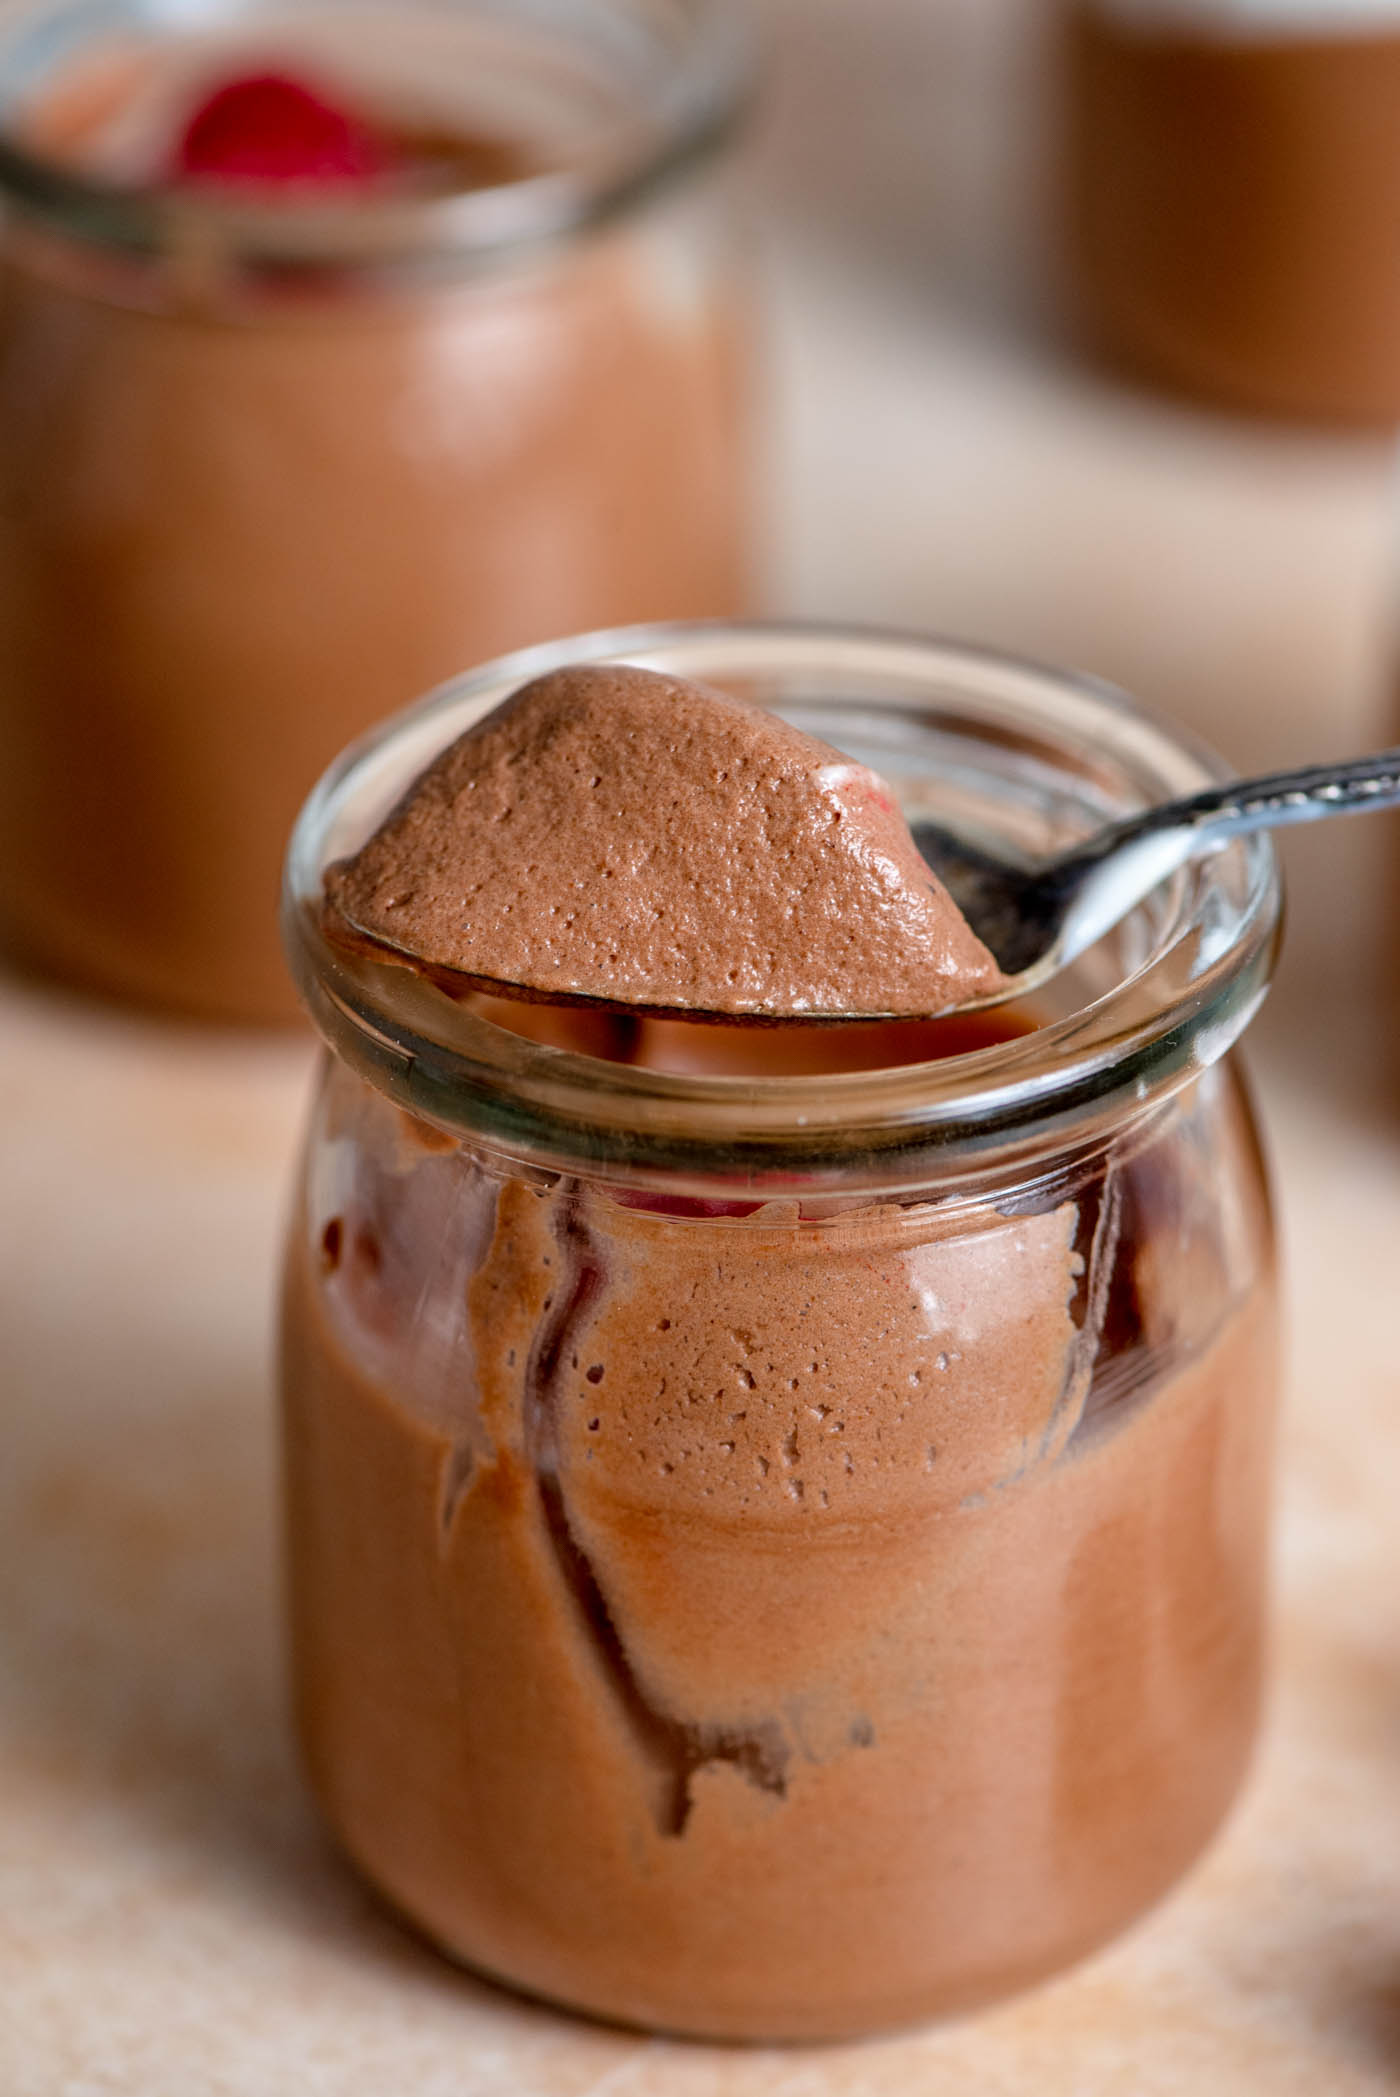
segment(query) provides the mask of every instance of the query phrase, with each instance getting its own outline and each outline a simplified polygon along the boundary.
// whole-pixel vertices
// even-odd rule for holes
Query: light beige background
[[[1003,2097],[1165,2097],[1174,2092],[1350,2097],[1400,2088],[1400,1075],[1386,1072],[1384,995],[1400,950],[1395,820],[1321,828],[1291,845],[1293,939],[1254,1054],[1273,1142],[1292,1276],[1275,1695],[1257,1774],[1232,1828],[1188,1886],[1122,1945],[1057,1986],[976,2023],[819,2053],[734,2052],[641,2041],[536,2011],[452,1973],[384,1917],[327,1850],[300,1789],[287,1740],[276,1609],[267,1329],[280,1211],[309,1062],[302,1047],[240,1045],[148,1028],[12,986],[0,998],[0,2091],[7,2097],[399,2097]],[[946,629],[1111,675],[1208,733],[1242,766],[1400,740],[1386,684],[1389,447],[1243,428],[1106,387],[1055,345],[1040,247],[1043,51],[1023,0],[773,0],[776,78],[754,174],[771,318],[771,600],[776,608]]]

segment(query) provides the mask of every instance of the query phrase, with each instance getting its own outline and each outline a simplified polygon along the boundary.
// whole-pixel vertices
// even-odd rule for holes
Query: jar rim
[[[409,1110],[483,1146],[554,1169],[597,1171],[640,1184],[824,1185],[889,1190],[984,1174],[1008,1156],[1062,1152],[1144,1113],[1227,1053],[1255,1013],[1268,987],[1282,916],[1277,858],[1265,832],[1239,838],[1172,878],[1148,952],[1103,994],[1026,1035],[939,1061],[819,1076],[680,1075],[619,1064],[526,1040],[455,1004],[410,970],[349,956],[326,941],[318,918],[324,868],[365,838],[411,780],[464,728],[529,679],[566,664],[615,659],[706,681],[812,678],[888,694],[888,703],[914,713],[908,694],[978,709],[995,735],[1010,741],[1037,728],[1100,763],[1120,781],[1118,814],[1231,778],[1231,768],[1203,743],[1100,680],[968,644],[841,624],[713,621],[614,629],[519,651],[450,682],[371,732],[332,764],[305,804],[290,841],[283,892],[284,939],[291,968],[313,1019],[333,1052]]]
[[[197,185],[113,182],[20,142],[6,126],[0,99],[0,197],[29,220],[74,241],[138,261],[186,257],[206,271],[216,257],[251,273],[370,271],[396,277],[467,274],[500,267],[515,255],[571,239],[635,210],[720,149],[746,113],[755,78],[755,36],[738,0],[642,0],[640,11],[656,26],[648,123],[622,127],[607,146],[566,166],[492,185],[436,191],[431,196],[286,200],[271,204]],[[65,24],[84,34],[103,20],[104,0],[63,0],[31,7],[0,43],[0,64],[34,76],[60,43]],[[167,17],[154,0],[110,0],[115,21],[133,16],[156,25]],[[524,25],[533,8],[507,0],[485,12]],[[461,0],[415,0],[424,10],[457,13]],[[236,20],[242,0],[218,0]]]

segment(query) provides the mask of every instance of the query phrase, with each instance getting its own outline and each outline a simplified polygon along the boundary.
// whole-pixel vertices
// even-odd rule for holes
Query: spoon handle
[[[1159,806],[1117,825],[1094,840],[1094,859],[1116,849],[1125,839],[1181,830],[1198,842],[1355,811],[1400,805],[1400,747],[1353,760],[1301,768],[1238,781]]]

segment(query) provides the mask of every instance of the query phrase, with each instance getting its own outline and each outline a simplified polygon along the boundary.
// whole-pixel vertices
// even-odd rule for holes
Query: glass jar
[[[519,1037],[406,972],[328,947],[316,911],[325,866],[357,846],[436,752],[527,677],[565,661],[614,657],[701,679],[771,707],[885,773],[908,809],[1037,850],[1223,774],[1217,761],[1104,687],[959,648],[854,633],[714,626],[601,635],[490,666],[385,727],[332,770],[303,812],[290,854],[283,920],[295,973],[328,1048],[287,1253],[283,1379],[294,1661],[301,1737],[315,1790],[344,1847],[382,1892],[454,1957],[548,1998],[638,2025],[724,2038],[821,2039],[970,2007],[1046,1975],[1104,1941],[1167,1889],[1211,1837],[1241,1778],[1257,1721],[1275,1365],[1273,1258],[1267,1184],[1231,1048],[1266,990],[1280,901],[1270,844],[1250,838],[1180,873],[1052,988],[1032,1030],[969,1051],[910,1063],[829,1074],[716,1075],[722,1063],[600,1042],[613,1060]]]
[[[740,612],[746,606],[745,301],[723,151],[748,90],[746,44],[724,0],[217,0],[209,8],[153,10],[139,0],[43,0],[7,11],[0,47],[0,739],[0,934],[14,955],[78,985],[210,1019],[290,1019],[296,1006],[277,948],[276,897],[284,842],[302,798],[345,742],[466,663],[589,625]],[[169,158],[173,102],[187,108],[207,83],[268,64],[343,92],[457,159],[429,190],[277,195],[156,179]]]
[[[1109,354],[1151,378],[1227,408],[1329,423],[1390,427],[1400,418],[1400,278],[1395,252],[1400,210],[1400,4],[1395,0],[1063,0],[1065,223],[1070,296],[1091,337]]]

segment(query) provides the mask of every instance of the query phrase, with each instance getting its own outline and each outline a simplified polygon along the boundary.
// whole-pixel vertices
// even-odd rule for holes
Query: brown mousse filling
[[[362,936],[423,968],[534,1000],[583,999],[646,1010],[771,1019],[932,1016],[994,992],[1004,980],[996,962],[919,855],[888,786],[871,771],[770,714],[695,683],[626,666],[604,665],[558,671],[529,684],[454,742],[425,771],[366,845],[326,876],[331,935]]]

